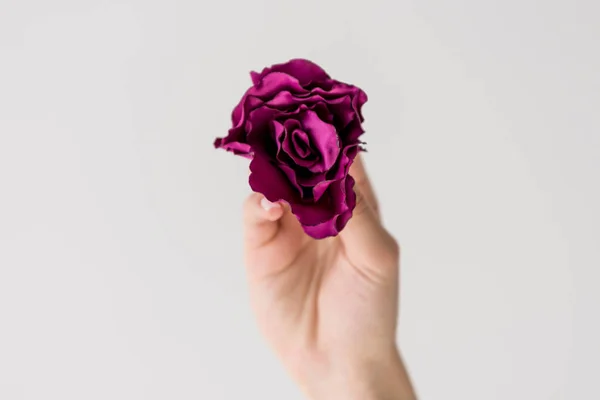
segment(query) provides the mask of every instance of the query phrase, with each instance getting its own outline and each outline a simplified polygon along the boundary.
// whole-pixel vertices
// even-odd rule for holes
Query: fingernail
[[[262,207],[267,211],[280,206],[278,205],[280,204],[271,202],[269,200],[264,197],[263,197],[260,202]]]

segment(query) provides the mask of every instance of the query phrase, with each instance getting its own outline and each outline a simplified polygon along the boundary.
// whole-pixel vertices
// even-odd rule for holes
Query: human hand
[[[248,271],[252,306],[257,316],[259,327],[292,376],[309,396],[315,400],[346,399],[376,400],[383,399],[415,399],[414,394],[396,346],[396,327],[398,310],[399,248],[396,242],[380,223],[377,201],[361,160],[358,156],[349,171],[356,181],[357,203],[352,217],[343,231],[336,237],[316,240],[306,235],[287,205],[270,203],[260,194],[254,193],[247,199],[244,212],[245,224],[245,261]]]

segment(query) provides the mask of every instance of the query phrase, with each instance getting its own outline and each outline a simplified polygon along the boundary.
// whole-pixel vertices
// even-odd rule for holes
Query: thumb
[[[284,212],[282,204],[269,202],[262,194],[256,193],[252,193],[245,202],[244,207],[244,223],[245,243],[247,248],[254,249],[259,248],[269,243],[276,237],[279,227],[278,220],[283,216]]]
[[[356,199],[356,203],[353,213],[345,228],[339,234],[344,245],[345,251],[351,263],[355,266],[366,272],[376,273],[378,276],[386,269],[397,267],[399,255],[399,249],[395,240],[385,229],[380,223],[376,213],[371,207],[363,194],[359,189],[355,187]]]
[[[290,211],[289,206],[279,203],[269,202],[262,194],[254,193],[247,198],[244,207],[244,227],[245,261],[251,276],[260,278],[277,272],[291,265],[298,252],[305,242],[306,236],[294,215]]]

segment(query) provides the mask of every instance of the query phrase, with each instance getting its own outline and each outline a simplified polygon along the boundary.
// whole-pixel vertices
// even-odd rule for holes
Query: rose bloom
[[[367,100],[366,94],[357,87],[334,80],[319,66],[307,60],[295,59],[264,69],[261,73],[251,72],[253,86],[248,89],[232,113],[232,126],[226,137],[216,139],[214,146],[251,159],[249,183],[253,191],[263,194],[271,202],[283,201],[287,203],[307,234],[317,239],[338,235],[350,218],[356,203],[356,197],[353,190],[354,180],[347,172],[361,147],[360,137],[363,133],[361,108]]]

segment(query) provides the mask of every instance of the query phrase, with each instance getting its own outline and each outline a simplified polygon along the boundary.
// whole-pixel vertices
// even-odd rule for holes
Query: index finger
[[[380,217],[379,206],[374,190],[367,174],[361,154],[358,154],[354,160],[350,168],[350,175],[354,178],[357,189],[361,192],[371,209],[378,218]]]

